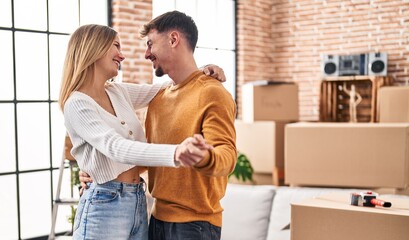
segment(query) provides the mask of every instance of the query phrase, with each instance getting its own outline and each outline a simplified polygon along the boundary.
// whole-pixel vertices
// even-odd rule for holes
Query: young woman
[[[81,197],[78,206],[74,226],[74,239],[148,239],[148,233],[147,215],[144,180],[139,177],[140,166],[159,166],[176,167],[181,166],[190,167],[208,155],[212,146],[207,145],[201,135],[196,135],[188,138],[178,145],[162,144],[150,144],[146,143],[144,131],[135,113],[135,109],[146,107],[151,100],[159,91],[171,83],[148,85],[107,82],[118,74],[118,69],[124,57],[121,51],[120,39],[116,31],[109,27],[95,24],[80,26],[72,35],[69,42],[64,66],[64,70],[59,103],[64,115],[66,128],[73,145],[71,153],[77,161],[81,170],[86,172],[92,177],[93,181]]]

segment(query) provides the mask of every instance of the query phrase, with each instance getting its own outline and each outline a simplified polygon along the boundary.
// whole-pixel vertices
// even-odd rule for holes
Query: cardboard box
[[[380,88],[378,95],[379,109],[378,114],[379,112],[379,122],[409,122],[409,87],[389,86],[391,87],[384,87]]]
[[[399,188],[406,189],[409,185],[409,123],[293,123],[286,125],[285,134],[285,182],[291,185],[300,185],[365,188]]]
[[[250,161],[254,169],[255,173],[275,173],[275,177],[279,177],[278,174],[284,171],[284,133],[285,125],[289,122],[259,121],[251,123],[247,123],[236,119],[235,123],[236,133],[236,144],[238,151],[246,155]],[[272,181],[275,185],[279,185],[278,178]]]
[[[327,195],[305,200],[299,203],[293,203],[291,206],[291,240],[387,240],[401,240],[409,238],[409,199],[385,197],[380,196],[379,199],[392,202],[392,208],[351,206],[349,193],[333,193]]]
[[[247,83],[242,86],[242,118],[244,122],[265,121],[298,121],[299,117],[298,87],[298,85],[294,83],[277,83],[265,82],[265,85],[261,84],[261,85],[251,83]]]
[[[407,188],[376,188],[372,188],[371,190],[380,194],[389,194],[400,195],[404,195],[409,196],[409,187]]]

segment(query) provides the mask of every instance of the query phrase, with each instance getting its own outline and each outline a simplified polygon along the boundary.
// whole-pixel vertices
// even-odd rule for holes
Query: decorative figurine
[[[349,113],[350,117],[349,122],[357,122],[357,113],[356,108],[357,110],[357,106],[362,100],[362,98],[360,94],[356,91],[355,86],[354,84],[351,84],[351,90],[348,90],[345,82],[344,81],[343,90],[343,91],[347,93],[348,94],[350,98],[349,103]]]

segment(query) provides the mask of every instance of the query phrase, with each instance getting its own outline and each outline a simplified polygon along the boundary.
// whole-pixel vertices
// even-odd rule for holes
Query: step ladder
[[[51,230],[48,239],[51,240],[55,240],[55,230],[58,211],[59,205],[67,205],[72,206],[78,204],[78,199],[73,197],[73,189],[71,188],[71,198],[60,198],[63,176],[64,171],[66,163],[68,162],[71,171],[76,163],[76,161],[70,153],[71,147],[72,149],[72,144],[68,135],[66,135],[65,138],[63,152],[61,162],[59,169],[59,175],[57,187],[56,194],[53,204]]]

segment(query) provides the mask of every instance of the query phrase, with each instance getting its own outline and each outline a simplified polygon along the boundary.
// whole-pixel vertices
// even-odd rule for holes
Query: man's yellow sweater
[[[207,221],[216,226],[222,227],[222,208],[219,202],[225,193],[228,175],[233,171],[237,157],[237,152],[235,143],[236,139],[234,124],[236,109],[233,99],[220,82],[205,75],[200,71],[196,71],[180,84],[169,87],[158,94],[149,105],[146,120],[146,129],[147,139],[149,143],[177,144],[197,133],[202,134],[207,142],[215,147],[210,153],[210,157],[201,161],[193,168],[150,167],[148,172],[149,178],[149,190],[156,199],[152,213],[154,217],[162,221],[173,222]]]

